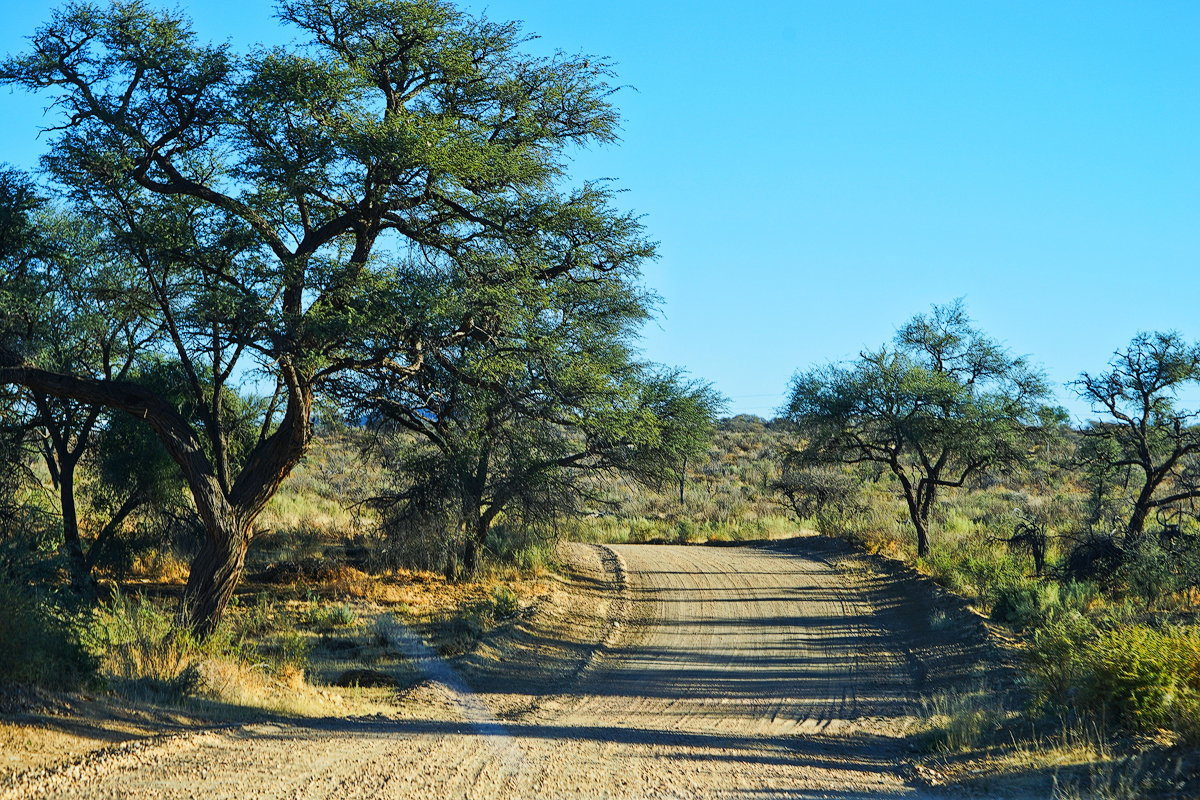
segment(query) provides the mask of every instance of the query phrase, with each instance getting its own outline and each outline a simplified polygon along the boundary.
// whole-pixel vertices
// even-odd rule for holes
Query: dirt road
[[[182,737],[110,753],[11,790],[11,796],[70,794],[91,797],[314,798],[449,798],[834,797],[919,796],[921,790],[901,778],[916,693],[932,680],[921,644],[934,645],[920,597],[889,597],[878,576],[834,568],[845,549],[817,541],[731,547],[575,546],[579,593],[555,614],[540,614],[461,669],[462,678],[407,644],[434,680],[409,696],[404,719],[326,720],[304,724],[252,725]],[[575,631],[573,644],[554,641],[565,630]]]

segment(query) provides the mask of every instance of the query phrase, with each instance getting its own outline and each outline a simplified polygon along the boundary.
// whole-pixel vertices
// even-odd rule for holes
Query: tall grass
[[[921,704],[925,728],[924,743],[927,749],[948,752],[958,752],[972,749],[991,737],[997,731],[1004,720],[1006,714],[1001,698],[980,685],[976,690],[967,691],[947,690],[922,699]]]

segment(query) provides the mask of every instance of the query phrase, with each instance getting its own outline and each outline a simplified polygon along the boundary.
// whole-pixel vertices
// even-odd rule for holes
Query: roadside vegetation
[[[1099,796],[1101,784],[1152,797],[1196,751],[1200,646],[1195,627],[1200,553],[1186,502],[1154,516],[1134,547],[1122,533],[1142,485],[1097,468],[1086,433],[1057,420],[1052,431],[1041,430],[1021,468],[986,476],[944,492],[930,511],[930,553],[922,559],[902,488],[890,471],[844,464],[797,468],[789,456],[805,444],[797,421],[742,416],[716,422],[704,450],[650,483],[599,470],[576,482],[577,500],[537,526],[500,513],[485,539],[474,575],[447,569],[447,553],[460,552],[462,527],[450,517],[428,521],[424,528],[390,526],[372,499],[394,492],[392,449],[430,447],[422,438],[392,429],[323,422],[307,455],[262,514],[242,582],[220,627],[202,640],[174,626],[174,611],[198,533],[192,522],[147,508],[131,516],[121,537],[123,555],[96,568],[100,601],[88,606],[73,592],[62,550],[55,493],[42,459],[26,450],[17,527],[7,529],[8,606],[20,610],[6,640],[37,656],[6,666],[8,680],[58,687],[103,687],[128,701],[174,704],[219,717],[261,713],[350,713],[385,708],[420,677],[395,647],[380,639],[374,620],[387,613],[414,629],[448,659],[469,652],[487,631],[533,608],[553,571],[554,543],[561,540],[690,544],[786,537],[815,532],[853,541],[865,550],[911,564],[1019,638],[1022,680],[1013,686],[980,684],[926,698],[925,762],[957,778],[986,764],[975,780],[1018,781],[1029,775],[1057,775],[1059,796]],[[105,521],[82,515],[85,543]],[[85,501],[97,478],[85,467],[80,477]],[[954,622],[930,619],[930,628],[954,633]]]
[[[1194,790],[1200,741],[1200,632],[1195,611],[1200,595],[1200,520],[1196,515],[1198,450],[1196,411],[1181,408],[1178,400],[1200,382],[1200,348],[1171,333],[1140,334],[1114,354],[1106,370],[1083,374],[1067,388],[1089,403],[1096,416],[1076,428],[1054,407],[1029,408],[1024,423],[1004,430],[1002,445],[973,449],[974,438],[994,430],[997,421],[971,409],[981,403],[993,408],[1037,395],[1017,381],[990,399],[980,383],[938,379],[946,360],[903,362],[912,329],[935,324],[935,341],[969,354],[983,340],[955,304],[901,327],[892,357],[868,354],[855,370],[823,369],[797,375],[787,419],[796,426],[778,486],[798,517],[821,532],[854,540],[867,550],[905,560],[998,624],[1020,635],[1021,682],[1013,686],[980,686],[928,700],[929,746],[951,770],[967,762],[979,774],[1061,769],[1058,797],[1164,796]],[[922,506],[920,485],[939,498]],[[918,515],[924,507],[930,524],[923,535]],[[1006,364],[1002,353],[990,363]]]

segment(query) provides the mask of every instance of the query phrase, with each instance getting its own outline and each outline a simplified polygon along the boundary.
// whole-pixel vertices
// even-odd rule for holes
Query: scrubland
[[[272,502],[247,559],[247,576],[216,634],[200,642],[171,625],[186,570],[189,540],[175,528],[155,543],[146,535],[100,572],[103,602],[94,610],[78,610],[33,577],[55,570],[52,548],[6,545],[0,636],[0,671],[7,683],[107,693],[123,702],[180,708],[205,719],[242,719],[261,713],[289,715],[369,714],[387,710],[420,676],[375,628],[385,612],[417,631],[446,658],[466,654],[486,631],[534,606],[554,570],[554,538],[613,543],[697,543],[779,538],[816,533],[848,539],[866,551],[906,563],[955,594],[1014,644],[1016,681],[934,694],[924,700],[923,763],[958,782],[1020,787],[1025,776],[1054,772],[1058,797],[1139,797],[1167,793],[1188,782],[1200,737],[1200,634],[1196,626],[1198,555],[1187,518],[1172,537],[1155,536],[1114,569],[1086,575],[1077,562],[1082,548],[1104,541],[1092,497],[1070,472],[1046,461],[1038,471],[946,492],[935,511],[934,549],[919,560],[906,510],[885,474],[860,479],[850,502],[802,518],[778,491],[780,456],[792,442],[787,425],[743,417],[722,421],[706,460],[689,465],[681,483],[655,487],[596,479],[582,517],[563,520],[549,535],[512,537],[498,524],[479,574],[465,581],[397,561],[365,500],[382,478],[379,464],[363,459],[359,434],[343,432],[322,437]]]

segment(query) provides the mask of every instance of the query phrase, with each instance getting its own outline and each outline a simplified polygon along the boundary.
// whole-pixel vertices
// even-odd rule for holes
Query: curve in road
[[[815,549],[790,542],[724,548],[628,545],[597,549],[609,573],[611,597],[603,642],[566,685],[539,684],[516,660],[509,676],[476,680],[478,693],[466,699],[461,685],[443,688],[442,701],[425,703],[409,720],[324,720],[307,724],[255,725],[171,739],[153,745],[117,751],[15,788],[9,796],[272,798],[641,798],[645,797],[782,798],[917,796],[918,791],[898,777],[916,688],[904,631],[894,631],[861,591]],[[523,711],[501,722],[487,715],[491,697],[517,690],[529,695]]]

